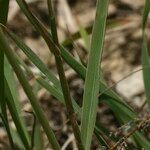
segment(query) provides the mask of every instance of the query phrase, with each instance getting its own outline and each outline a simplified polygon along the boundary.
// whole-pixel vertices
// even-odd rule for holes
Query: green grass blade
[[[26,135],[26,133],[25,133],[21,122],[20,117],[17,111],[14,101],[13,96],[12,97],[10,89],[6,80],[5,85],[5,87],[6,91],[5,89],[7,103],[9,110],[14,122],[20,137],[20,140],[21,138],[23,144],[26,149],[30,149],[30,145],[28,140],[29,140]]]
[[[7,32],[10,38],[16,43],[16,44],[25,54],[32,62],[44,75],[45,73],[45,75],[49,80],[50,81],[59,89],[61,89],[59,80],[56,77],[48,68],[41,60],[27,45],[18,37],[14,34],[8,31]]]
[[[89,51],[90,47],[90,37],[85,29],[82,25],[79,25],[79,29],[80,31],[81,37],[84,41],[85,47],[86,45],[86,50]]]
[[[34,110],[36,115],[40,122],[47,136],[49,141],[54,149],[60,149],[59,145],[54,134],[54,133],[50,127],[49,124],[48,120],[47,120],[45,115],[42,109],[37,100],[36,96],[33,94],[32,89],[28,82],[28,81],[25,76],[18,64],[14,55],[11,49],[8,45],[5,38],[3,33],[1,29],[0,32],[0,41],[7,57],[15,72],[19,80],[22,85],[25,92],[29,99]]]
[[[72,55],[62,46],[60,46],[61,55],[63,58],[67,63],[68,64],[72,67],[70,68],[73,68],[84,81],[86,74],[86,68],[84,66],[74,59]]]
[[[5,77],[8,84],[8,86],[9,88],[14,101],[14,107],[15,107],[18,114],[22,114],[21,110],[22,110],[19,99],[19,96],[16,84],[15,80],[16,82],[16,80],[14,76],[14,73],[6,57],[5,58],[5,70],[4,68],[5,72]],[[21,117],[20,116],[20,121],[22,125],[22,127],[24,131],[24,133],[25,133],[28,140],[29,142],[29,136],[28,134],[26,125],[23,118]]]
[[[50,84],[41,77],[39,77],[36,79],[39,84],[43,87],[51,94],[63,104],[65,105],[65,103],[62,91],[61,91],[57,89],[52,85]],[[77,114],[79,114],[81,111],[81,109],[75,101],[75,99],[74,101],[72,97],[72,101],[74,108],[75,109]]]
[[[143,74],[145,89],[147,99],[149,107],[150,107],[150,91],[149,93],[150,87],[150,77],[149,79],[150,73],[150,69],[148,68],[144,68],[144,66],[150,65],[150,58],[148,46],[147,39],[145,33],[145,29],[148,17],[148,15],[150,11],[150,0],[146,0],[143,14],[143,23],[142,21],[143,25],[142,23],[143,27],[142,25],[143,37],[142,53],[142,65],[144,69],[143,70]]]
[[[137,149],[149,150],[150,148],[150,143],[144,136],[140,136],[142,135],[138,132],[136,132],[133,136],[133,138],[137,144]]]
[[[86,150],[90,149],[91,142],[95,124],[96,119],[97,107],[98,99],[97,101],[97,96],[99,92],[99,74],[100,68],[99,70],[100,61],[102,56],[102,52],[104,40],[105,31],[106,25],[106,21],[108,8],[109,0],[98,0],[97,7],[96,17],[92,35],[91,48],[89,56],[89,61],[87,69],[87,73],[86,75],[84,92],[83,99],[83,104],[81,122],[81,134],[82,140]]]
[[[9,64],[9,63],[6,57],[5,58],[5,64],[4,62],[5,67],[4,72],[5,70],[5,77],[9,85],[11,92],[13,96],[13,98],[15,101],[15,105],[20,115],[21,111],[21,106],[19,102],[19,97],[17,89],[15,82],[15,79],[12,68],[11,67]]]
[[[43,150],[44,148],[44,142],[42,136],[41,126],[39,122],[38,121],[37,119],[35,129],[34,142],[34,146],[36,150]]]
[[[42,78],[43,77],[38,77],[37,80],[37,82],[51,94],[63,104],[65,105],[65,103],[63,95],[61,91],[55,90],[55,89],[52,85],[48,84],[49,83]],[[102,130],[104,133],[106,130],[106,128],[104,132],[103,129],[99,128],[99,126],[96,126],[95,129],[96,133],[95,131],[95,134],[99,142],[102,144],[106,143],[102,137],[101,136],[100,131]],[[78,115],[79,118],[81,118],[81,109],[77,104],[74,99],[73,101],[73,105],[75,110]],[[105,146],[107,146],[106,144]]]
[[[149,108],[150,106],[150,68],[144,68],[143,70],[143,74],[145,89],[146,94],[148,105],[149,103]],[[148,52],[148,46],[146,40],[147,39],[144,39],[142,49],[142,65],[143,67],[146,66],[150,65],[150,56]]]

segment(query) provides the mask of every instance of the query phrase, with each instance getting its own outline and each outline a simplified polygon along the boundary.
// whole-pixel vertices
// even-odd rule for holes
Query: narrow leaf
[[[28,82],[28,81],[25,76],[17,62],[15,56],[12,51],[10,47],[8,45],[5,38],[4,39],[4,35],[1,29],[0,30],[0,41],[5,51],[5,53],[16,74],[19,80],[22,85],[25,92],[28,97],[33,108],[37,117],[39,120],[47,136],[49,141],[54,149],[60,149],[59,145],[57,141],[54,133],[50,127],[49,124],[48,120],[47,120],[45,115],[41,107],[38,102],[36,97],[32,91],[32,89]]]
[[[142,59],[143,73],[144,82],[146,95],[148,104],[149,104],[149,108],[150,106],[150,68],[149,67],[145,68],[143,67],[146,66],[150,66],[150,57],[148,51],[148,46],[145,39],[144,38],[142,49]]]
[[[32,62],[44,75],[45,73],[45,75],[49,80],[50,81],[58,88],[61,89],[59,80],[56,77],[53,72],[51,72],[48,68],[41,60],[27,45],[18,37],[14,34],[8,31],[7,32],[8,34],[16,44],[25,54]]]
[[[81,134],[82,140],[86,150],[90,149],[91,142],[95,124],[96,118],[98,98],[97,96],[99,92],[99,80],[100,62],[101,60],[103,47],[104,39],[106,25],[106,21],[108,8],[109,0],[98,0],[97,7],[96,17],[92,35],[91,48],[89,56],[89,61],[87,69],[87,72],[85,80],[85,85],[83,99],[83,107],[81,121]]]

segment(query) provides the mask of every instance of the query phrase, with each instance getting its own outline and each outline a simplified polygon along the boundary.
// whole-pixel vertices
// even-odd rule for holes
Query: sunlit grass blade
[[[91,46],[89,57],[89,59],[86,76],[85,81],[85,85],[83,99],[83,104],[81,122],[81,134],[82,140],[86,150],[90,149],[91,142],[95,124],[96,118],[97,109],[98,99],[97,94],[98,96],[99,90],[99,84],[100,62],[101,60],[103,47],[105,34],[106,22],[108,8],[109,0],[98,0],[97,5],[97,9],[95,23],[93,29],[92,37]]]
[[[4,35],[1,29],[0,30],[0,41],[7,57],[15,72],[20,82],[21,83],[24,90],[29,99],[34,110],[36,115],[40,122],[47,136],[49,141],[54,149],[60,149],[59,145],[57,141],[54,133],[50,127],[49,124],[48,120],[47,120],[45,115],[39,104],[35,95],[33,94],[32,89],[28,82],[28,81],[25,76],[16,60],[16,59],[11,49],[8,45],[5,38],[4,39]]]

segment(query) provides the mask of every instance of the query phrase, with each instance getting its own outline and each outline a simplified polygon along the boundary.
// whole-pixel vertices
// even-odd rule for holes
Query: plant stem
[[[69,88],[65,74],[63,66],[63,63],[60,50],[59,49],[59,54],[57,55],[54,54],[55,56],[56,63],[59,76],[61,84],[62,90],[64,96],[65,102],[67,108],[68,116],[72,126],[75,138],[77,142],[78,148],[81,150],[85,149],[84,148],[82,144],[81,137],[81,135],[79,127],[77,121],[77,117],[76,117],[72,102],[70,94]],[[48,7],[50,19],[50,24],[52,36],[54,42],[60,49],[58,38],[56,24],[56,22],[51,0],[47,0]],[[57,51],[56,49],[55,51]]]

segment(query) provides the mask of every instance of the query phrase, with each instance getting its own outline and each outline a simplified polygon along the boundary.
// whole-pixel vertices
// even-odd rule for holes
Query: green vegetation
[[[103,78],[101,67],[101,61],[103,53],[103,48],[105,37],[106,25],[109,2],[109,0],[97,0],[95,21],[93,27],[92,32],[87,32],[81,25],[80,30],[81,36],[84,40],[86,44],[87,52],[89,52],[89,58],[87,68],[81,63],[76,60],[68,51],[64,44],[59,43],[54,13],[51,0],[47,0],[51,32],[49,32],[39,20],[33,14],[24,0],[16,0],[20,8],[31,24],[44,39],[50,51],[55,57],[56,65],[59,77],[59,80],[54,74],[31,49],[16,35],[9,30],[6,26],[8,10],[9,0],[0,0],[0,109],[0,116],[7,132],[9,138],[11,149],[24,149],[29,150],[34,148],[38,150],[43,150],[43,144],[41,138],[41,126],[47,137],[49,142],[54,150],[59,150],[61,148],[56,135],[50,126],[49,121],[39,103],[36,95],[37,91],[35,92],[28,81],[28,75],[35,77],[37,84],[44,88],[60,102],[66,106],[68,116],[77,145],[79,150],[89,150],[91,146],[92,136],[95,135],[100,146],[103,146],[110,150],[116,149],[119,144],[128,138],[132,140],[139,150],[143,148],[146,150],[150,150],[150,143],[148,138],[141,132],[142,126],[138,125],[132,133],[120,140],[113,136],[109,136],[109,131],[100,122],[96,120],[97,108],[98,103],[104,103],[109,106],[122,126],[127,123],[134,122],[137,117],[137,113],[116,93],[109,87],[107,85]],[[143,24],[142,28],[143,34],[142,57],[143,72],[147,102],[150,107],[150,68],[144,66],[150,66],[150,60],[148,43],[146,38],[145,29],[150,9],[150,0],[146,0],[143,16]],[[63,60],[77,73],[79,77],[85,81],[83,100],[82,108],[77,104],[73,97],[71,97],[63,66]],[[34,122],[32,135],[29,134],[23,117],[21,117],[22,112],[15,80],[14,73],[15,73],[27,96],[31,104],[33,110]],[[35,75],[30,69],[17,55],[11,47],[8,38],[10,38],[16,45],[40,71],[41,73]],[[12,129],[9,123],[7,113],[7,108],[11,115],[17,130]],[[92,37],[90,46],[89,43],[89,34],[91,33]],[[111,145],[108,141],[112,141],[116,144]],[[80,119],[81,124],[77,123]]]

